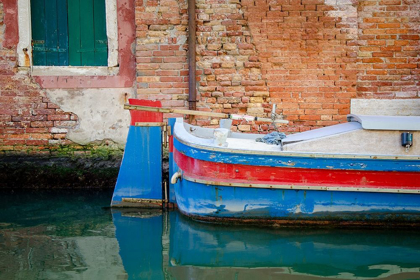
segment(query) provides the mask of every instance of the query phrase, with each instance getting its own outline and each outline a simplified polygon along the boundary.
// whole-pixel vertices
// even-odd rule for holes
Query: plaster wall
[[[123,109],[123,105],[128,102],[128,98],[134,97],[134,88],[103,88],[101,89],[67,90],[58,89],[52,90],[46,90],[46,94],[51,101],[59,106],[62,110],[72,112],[78,116],[79,123],[74,127],[67,130],[67,139],[82,145],[92,142],[107,140],[111,140],[121,146],[125,145],[129,125],[130,121],[129,112]]]

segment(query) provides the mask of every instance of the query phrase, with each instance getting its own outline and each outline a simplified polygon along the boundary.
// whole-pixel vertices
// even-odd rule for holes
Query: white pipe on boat
[[[178,179],[182,179],[182,173],[178,171],[179,172],[175,172],[172,176],[170,181],[171,183],[172,184],[176,184],[178,180]]]

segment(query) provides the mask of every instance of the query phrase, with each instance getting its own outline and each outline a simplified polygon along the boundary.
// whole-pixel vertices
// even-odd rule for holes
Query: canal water
[[[0,192],[0,279],[234,279],[392,279],[420,279],[420,232],[416,230],[377,229],[371,230],[339,229],[280,229],[213,225],[189,220],[175,211],[165,212],[130,210],[110,210],[108,206],[113,192],[60,192],[47,191]]]

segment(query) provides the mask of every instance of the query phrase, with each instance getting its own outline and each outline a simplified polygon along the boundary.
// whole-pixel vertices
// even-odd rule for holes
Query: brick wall
[[[134,37],[134,2],[127,0],[118,0],[116,4],[117,12],[119,52],[118,59],[120,65],[118,74],[105,76],[32,76],[30,69],[18,68],[18,58],[17,51],[19,40],[18,18],[19,12],[16,0],[0,0],[0,155],[25,155],[29,154],[44,155],[53,155],[60,154],[88,156],[105,155],[105,150],[118,153],[119,146],[112,137],[119,131],[125,131],[126,125],[118,125],[123,115],[128,113],[124,111],[121,104],[119,112],[114,112],[113,117],[114,122],[106,122],[106,117],[92,119],[91,115],[99,115],[103,112],[115,110],[115,103],[123,103],[123,98],[132,92],[135,75],[135,66],[133,49]],[[93,137],[86,141],[82,136],[70,138],[70,132],[80,131],[90,133],[91,128]],[[92,96],[96,97],[105,92],[102,87],[106,88],[106,94],[100,102],[91,102]],[[94,134],[96,127],[103,128],[102,134]],[[78,117],[84,116],[83,123]],[[82,112],[79,116],[73,111]],[[113,104],[104,102],[109,99]],[[82,115],[87,110],[88,114]],[[68,138],[77,140],[72,141]]]
[[[187,36],[187,27],[188,23],[187,6],[186,1],[168,0],[159,1],[155,0],[136,0],[136,48],[137,82],[137,90],[138,98],[154,99],[161,100],[163,106],[176,107],[184,107],[186,103],[188,91]]]
[[[301,131],[314,127],[334,124],[345,119],[345,115],[349,112],[350,99],[356,97],[356,79],[357,17],[355,4],[350,1],[296,0],[268,1],[253,1],[247,0],[243,3],[251,30],[258,50],[259,58],[262,63],[264,78],[267,84],[272,102],[278,104],[286,118],[294,123],[285,130]]]
[[[322,126],[343,122],[350,111],[350,99],[355,98],[419,98],[419,1],[408,0],[404,1],[382,0],[367,1],[345,0],[197,0],[196,4],[197,12],[197,68],[199,103],[199,110],[267,116],[273,103],[279,104],[277,112],[292,122],[282,129],[289,132],[302,131]],[[186,45],[178,42],[185,42],[187,19],[185,2],[156,2],[138,2],[136,18],[138,34],[137,56],[138,74],[138,93],[140,97],[164,99],[167,106],[186,107],[187,79]],[[270,127],[266,124],[251,125],[236,122],[236,129],[246,131],[267,131]],[[205,118],[196,118],[195,123],[208,126],[217,125],[218,121]],[[180,35],[182,29],[182,40],[170,41],[173,34]],[[165,17],[166,6],[172,6],[170,17]],[[168,64],[169,60],[176,58],[177,64]],[[173,52],[161,52],[172,47]],[[170,66],[171,73],[163,71]],[[173,75],[163,77],[162,73]]]
[[[350,110],[350,99],[355,98],[419,98],[420,84],[419,56],[420,50],[420,0],[197,0],[197,58],[198,110],[266,116],[270,113],[272,103],[278,104],[277,112],[292,122],[281,129],[287,132],[302,131],[343,121]],[[49,101],[42,87],[27,74],[18,74],[16,64],[17,27],[16,14],[10,13],[10,9],[16,11],[16,0],[2,0],[0,4],[0,148],[2,153],[26,151],[53,150],[61,144],[71,144],[66,138],[67,132],[78,124],[77,115],[65,112]],[[164,106],[186,108],[188,95],[187,32],[188,20],[186,0],[135,0],[136,45],[136,85],[138,98],[160,99]],[[249,124],[245,122],[235,122],[234,130],[267,132],[273,128],[266,124]],[[192,122],[206,126],[218,125],[218,119],[196,118]]]
[[[25,154],[32,151],[38,154],[40,150],[48,153],[59,145],[67,145],[72,143],[66,139],[67,130],[77,124],[77,116],[73,114],[60,110],[59,107],[49,101],[41,89],[26,76],[10,75],[1,74],[0,77],[0,82],[2,86],[0,93],[0,150]]]
[[[360,0],[358,10],[358,22],[360,27],[358,32],[359,42],[358,64],[360,71],[358,78],[357,88],[358,96],[362,98],[418,98],[420,87],[420,71],[419,67],[420,59],[420,1],[416,0],[382,0],[366,1]]]
[[[9,14],[3,12],[6,10],[16,8],[14,1],[5,1],[0,3],[0,150],[1,154],[25,154],[33,152],[38,154],[43,152],[48,153],[61,144],[65,145],[71,143],[66,139],[66,135],[69,129],[77,124],[77,116],[73,114],[60,110],[59,107],[49,101],[45,94],[38,84],[34,83],[28,75],[22,74],[17,74],[16,60],[17,62],[16,51],[17,40],[13,38],[10,34],[5,34],[7,28],[11,28],[13,17]],[[11,30],[16,32],[16,26]],[[5,23],[10,24],[7,27]]]
[[[264,117],[270,112],[269,93],[266,82],[263,77],[262,66],[253,37],[241,5],[239,1],[202,1],[198,6],[197,38],[198,68],[202,70],[200,78],[199,91],[200,99],[197,107],[218,112],[238,114],[246,114]],[[246,131],[255,130],[268,130],[268,125],[251,125],[244,122],[235,122],[234,130]],[[202,119],[196,122],[202,125],[217,124],[217,120],[210,121]]]

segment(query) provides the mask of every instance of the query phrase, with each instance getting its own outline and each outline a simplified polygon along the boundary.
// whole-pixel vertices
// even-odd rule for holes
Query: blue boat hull
[[[271,223],[289,225],[314,224],[337,225],[366,225],[381,224],[385,225],[404,224],[411,226],[420,223],[420,157],[416,155],[383,155],[293,152],[254,146],[256,142],[233,137],[227,146],[218,146],[212,139],[198,137],[202,132],[189,128],[187,130],[180,119],[175,125],[173,141],[173,158],[176,164],[178,181],[173,185],[177,206],[182,213],[196,219],[230,223],[234,222],[260,224]]]
[[[378,223],[387,225],[402,224],[412,225],[420,220],[420,196],[415,194],[391,193],[382,193],[335,191],[264,189],[208,185],[187,180],[183,180],[174,186],[178,208],[181,212],[196,219],[209,220],[216,222],[235,222],[259,224],[264,223],[285,224],[297,225],[299,221],[310,224],[342,225],[355,224],[360,225]]]

